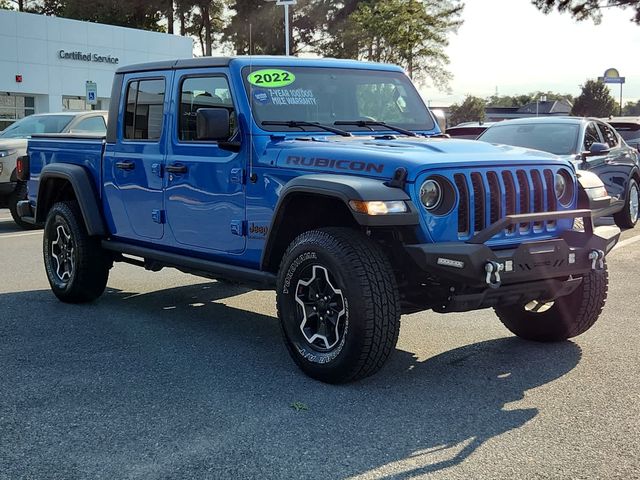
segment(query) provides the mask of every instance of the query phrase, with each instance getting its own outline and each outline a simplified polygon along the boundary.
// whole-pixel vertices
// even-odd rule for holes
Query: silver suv
[[[28,139],[33,135],[39,134],[68,133],[106,135],[107,111],[91,111],[89,112],[69,112],[50,114],[37,114],[26,117],[12,124],[0,133],[0,208],[9,208],[14,221],[23,228],[31,228],[33,226],[21,220],[17,213],[16,207],[18,202],[27,198],[27,190],[26,183],[17,180],[16,162],[19,157],[26,154]]]

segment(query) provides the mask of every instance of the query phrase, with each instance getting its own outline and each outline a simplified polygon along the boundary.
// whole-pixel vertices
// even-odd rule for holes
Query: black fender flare
[[[89,172],[83,167],[79,165],[58,163],[46,165],[40,173],[35,217],[37,223],[44,223],[55,192],[50,191],[47,185],[51,179],[63,179],[71,185],[83,216],[88,234],[92,236],[106,236],[107,230],[99,206],[97,195],[93,186]]]
[[[288,203],[294,199],[297,194],[306,194],[315,195],[337,199],[341,201],[352,215],[356,223],[363,227],[387,227],[414,226],[419,224],[418,210],[407,193],[403,189],[387,186],[386,180],[373,178],[330,174],[310,174],[297,177],[289,181],[280,192],[268,232],[268,237],[262,254],[261,265],[264,267],[272,251],[278,229],[284,220],[284,214]],[[409,210],[405,213],[373,216],[354,211],[349,204],[350,200],[363,201],[404,201],[407,205]]]

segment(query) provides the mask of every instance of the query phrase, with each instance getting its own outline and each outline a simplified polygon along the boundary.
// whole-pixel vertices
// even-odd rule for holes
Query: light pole
[[[539,115],[539,102],[542,101],[543,103],[547,101],[547,99],[546,95],[542,95],[536,99],[536,117],[540,116]]]
[[[297,0],[265,0],[271,2],[275,1],[277,5],[284,6],[284,17],[285,39],[285,52],[286,56],[290,56],[290,37],[289,14],[289,9],[290,5],[295,5],[297,2]]]

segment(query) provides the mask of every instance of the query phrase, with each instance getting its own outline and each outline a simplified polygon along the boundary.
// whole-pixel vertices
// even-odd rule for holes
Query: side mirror
[[[610,153],[610,148],[608,144],[600,143],[593,143],[590,148],[589,151],[585,151],[580,154],[578,158],[581,158],[583,163],[586,163],[588,157],[603,155]]]
[[[229,111],[225,108],[201,108],[197,110],[196,126],[197,136],[197,140],[221,141],[222,142],[227,141],[230,137],[230,116]]]
[[[590,148],[589,153],[591,156],[604,155],[608,154],[610,152],[610,148],[608,144],[600,143],[593,143]]]

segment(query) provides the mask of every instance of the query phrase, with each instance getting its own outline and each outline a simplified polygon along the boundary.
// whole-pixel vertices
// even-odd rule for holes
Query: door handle
[[[119,162],[115,163],[116,168],[128,171],[133,170],[135,167],[135,163],[126,161],[127,162]]]
[[[188,170],[186,165],[174,164],[175,165],[170,165],[166,167],[166,171],[170,173],[175,173],[182,174],[187,173],[187,169]]]

